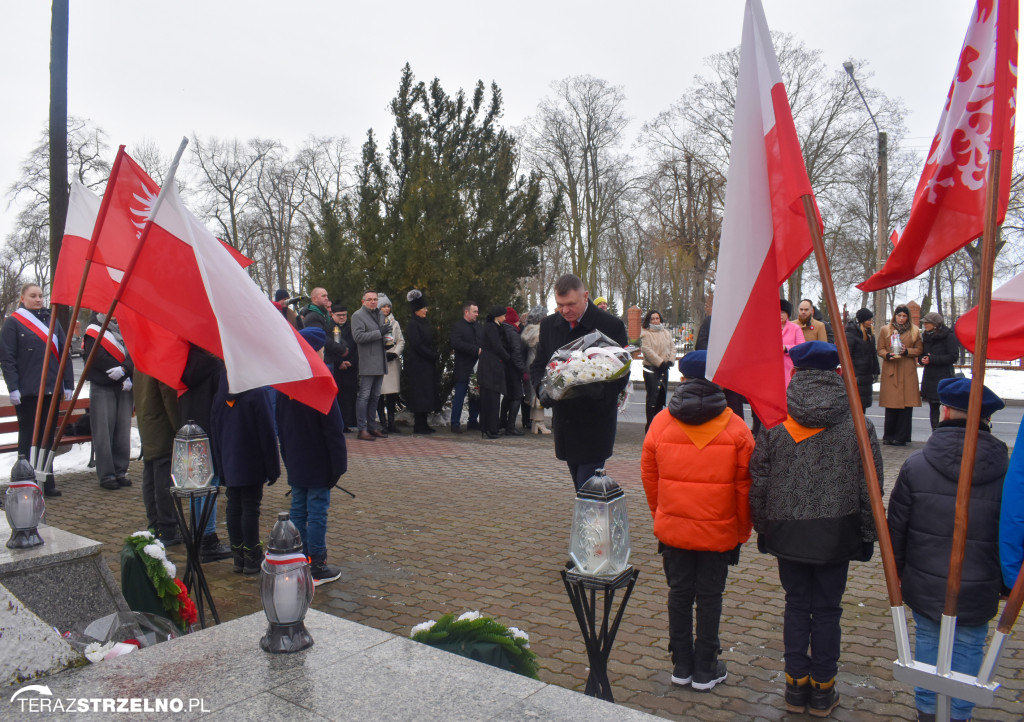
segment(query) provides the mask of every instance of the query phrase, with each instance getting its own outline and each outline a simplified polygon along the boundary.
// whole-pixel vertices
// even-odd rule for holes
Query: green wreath
[[[411,638],[416,641],[478,661],[484,662],[535,679],[539,679],[536,655],[529,647],[529,635],[516,628],[509,628],[488,617],[481,616],[478,612],[468,612],[457,618],[452,614],[446,614],[436,621],[425,622],[413,628]]]

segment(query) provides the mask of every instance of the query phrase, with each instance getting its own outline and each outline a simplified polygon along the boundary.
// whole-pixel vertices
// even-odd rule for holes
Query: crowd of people
[[[707,351],[701,348],[678,358],[673,338],[657,309],[644,314],[639,342],[647,400],[641,474],[668,585],[668,632],[673,684],[709,691],[728,677],[719,630],[730,565],[738,564],[741,546],[756,532],[758,551],[775,556],[786,601],[782,625],[786,710],[826,717],[840,704],[835,684],[841,647],[840,617],[851,561],[869,561],[878,536],[832,329],[807,298],[796,307],[780,298],[780,324],[789,416],[774,428],[744,422],[742,398],[706,379]],[[88,374],[97,477],[102,490],[128,487],[129,431],[134,410],[143,447],[142,493],[149,526],[167,547],[181,542],[170,495],[173,436],[187,420],[209,431],[216,483],[226,488],[228,546],[219,543],[214,509],[200,549],[203,562],[231,557],[235,573],[256,574],[263,558],[259,509],[265,486],[277,482],[284,465],[291,490],[291,510],[317,585],[340,578],[341,569],[327,561],[326,531],[332,490],[347,471],[346,432],[369,443],[395,434],[399,398],[413,416],[412,434],[433,434],[428,417],[439,408],[439,349],[426,294],[414,288],[405,295],[409,313],[403,331],[388,295],[367,289],[354,314],[318,287],[298,312],[287,291],[278,291],[274,303],[334,374],[339,393],[325,414],[267,387],[231,394],[223,361],[197,347],[190,348],[179,388],[169,386],[135,369],[116,321],[93,313],[84,335],[85,352],[96,351]],[[844,326],[862,407],[871,407],[873,383],[880,381],[879,404],[886,410],[882,444],[905,445],[910,441],[910,413],[923,399],[929,403],[933,435],[903,463],[889,502],[888,523],[905,599],[915,618],[916,659],[935,664],[971,381],[953,376],[960,347],[939,313],[926,313],[919,329],[901,304],[876,336],[872,311],[861,308]],[[553,432],[555,456],[565,462],[577,492],[613,455],[620,398],[630,375],[596,385],[587,393],[553,400],[542,382],[554,352],[596,331],[625,348],[629,341],[625,325],[571,273],[554,283],[555,314],[537,306],[521,318],[512,306],[494,305],[479,322],[479,307],[468,301],[448,335],[455,355],[450,431],[479,430],[485,440]],[[1001,493],[1009,459],[1006,446],[990,433],[991,417],[1004,403],[985,388],[971,496],[971,521],[954,643],[953,670],[976,675],[1000,593],[1013,584],[1024,549],[1024,512]],[[58,380],[56,359],[67,339],[58,322],[47,346],[49,318],[40,287],[29,284],[0,332],[0,363],[19,422],[19,453],[28,454],[38,406],[70,396],[74,381],[69,366]],[[920,688],[915,692],[919,720],[935,719],[936,694]],[[871,420],[866,421],[876,479],[883,479],[881,448]],[[954,699],[953,719],[970,719],[972,704]],[[670,395],[669,370],[678,363],[681,380]],[[696,343],[706,347],[711,321],[709,314]],[[1007,563],[1006,545],[1022,553]],[[53,353],[43,384],[42,360]],[[61,494],[50,481],[47,496]]]

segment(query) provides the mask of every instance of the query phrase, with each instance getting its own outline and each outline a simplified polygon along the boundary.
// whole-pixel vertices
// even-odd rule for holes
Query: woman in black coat
[[[6,319],[0,332],[0,365],[18,420],[18,454],[29,458],[38,401],[43,364],[47,351],[46,339],[50,320],[50,310],[44,307],[43,291],[37,284],[26,284],[21,291],[19,308]],[[65,400],[70,399],[74,385],[71,363],[66,363],[62,381],[57,380],[58,357],[64,347],[66,335],[58,322],[54,328],[53,341],[48,345],[52,355],[48,364],[42,409],[44,420],[56,392],[58,404],[63,394]],[[44,492],[46,496],[61,496],[50,474],[44,479]],[[52,426],[44,433],[52,444],[54,430]]]
[[[436,367],[438,352],[435,331],[426,320],[428,308],[424,295],[417,289],[413,289],[407,295],[413,314],[405,332],[405,341],[404,370],[408,384],[407,406],[414,414],[414,434],[431,434],[435,431],[427,425],[428,414],[436,409],[437,401],[437,386]]]
[[[494,306],[487,315],[481,334],[481,352],[478,364],[477,376],[480,389],[481,408],[480,415],[482,437],[488,439],[498,439],[500,396],[506,392],[506,364],[510,362],[511,356],[504,346],[501,325],[505,321],[506,309],[501,306]]]
[[[924,367],[921,383],[921,398],[929,403],[931,427],[933,431],[938,427],[940,405],[937,386],[940,380],[954,376],[954,365],[959,358],[960,346],[952,330],[944,324],[944,318],[937,312],[930,312],[922,317],[923,335],[923,352],[917,362]]]
[[[874,379],[880,374],[880,367],[876,349],[876,343],[873,331],[873,314],[868,308],[862,308],[848,322],[845,329],[862,406],[866,409],[872,406],[872,391]]]

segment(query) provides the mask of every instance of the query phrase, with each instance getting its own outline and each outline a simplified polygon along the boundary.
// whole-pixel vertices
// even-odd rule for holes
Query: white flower
[[[470,611],[465,613],[458,617],[457,621],[474,621],[482,616],[479,611]]]
[[[434,620],[429,620],[416,625],[412,629],[412,634],[413,636],[417,634],[422,631],[428,631],[434,627],[437,622]]]
[[[115,642],[111,641],[105,644],[98,642],[94,642],[87,645],[84,650],[84,654],[90,663],[97,663],[103,660],[108,652],[113,648]]]
[[[130,536],[133,537],[139,537],[151,540],[155,538],[152,533],[148,531],[137,531]]]
[[[164,551],[164,544],[148,544],[142,548],[142,551],[146,552],[146,554],[161,561],[167,558],[167,555]]]
[[[529,637],[527,633],[521,630],[516,627],[510,627],[508,631],[512,634],[513,638],[524,639],[528,643],[529,641]]]
[[[176,568],[174,564],[166,559],[161,560],[167,574],[172,580],[176,575]]]

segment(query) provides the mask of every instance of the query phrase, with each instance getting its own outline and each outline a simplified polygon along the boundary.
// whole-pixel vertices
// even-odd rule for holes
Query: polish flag
[[[857,287],[865,292],[890,287],[913,279],[983,234],[991,152],[1002,150],[996,224],[1002,223],[1007,207],[1013,158],[1017,59],[1018,0],[978,0],[974,9],[957,67],[912,205],[909,219],[884,267]]]
[[[988,342],[986,349],[986,358],[1000,360],[1013,360],[1024,356],[1024,273],[1021,273],[993,292],[992,296]],[[958,319],[955,325],[956,336],[967,349],[974,354],[977,338],[977,323],[978,307],[976,306]]]
[[[125,344],[135,366],[143,372],[180,391],[186,388],[181,381],[189,348],[187,341],[154,323],[130,308],[120,305],[115,312]],[[73,307],[82,278],[91,238],[102,200],[77,180],[72,181],[65,232],[54,276],[51,297],[53,302]],[[121,270],[109,267],[94,261],[91,265],[87,282],[83,291],[82,306],[104,313],[109,309],[123,274]]]
[[[746,0],[731,152],[717,271],[713,317],[708,348],[707,377],[722,386],[743,394],[764,424],[770,427],[786,420],[787,410],[778,288],[812,252],[812,240],[801,197],[812,194],[786,92],[760,0]],[[823,227],[815,206],[815,222]]]
[[[124,283],[121,303],[173,333],[225,360],[230,392],[235,393],[270,384],[287,395],[326,414],[337,394],[336,382],[322,360],[299,335],[221,243],[184,206],[173,182],[166,182],[163,199],[152,214],[152,226],[140,252],[135,267]]]

